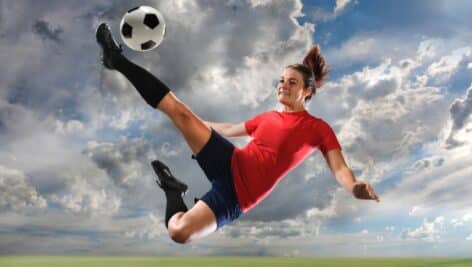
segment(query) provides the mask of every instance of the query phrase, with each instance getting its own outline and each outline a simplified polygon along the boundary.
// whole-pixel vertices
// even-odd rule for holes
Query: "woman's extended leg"
[[[97,40],[103,51],[103,62],[106,68],[118,71],[124,75],[133,85],[146,102],[153,108],[158,108],[170,117],[170,118],[183,135],[194,154],[197,154],[209,139],[211,132],[210,128],[183,103],[173,94],[167,86],[156,77],[143,68],[128,60],[122,53],[121,49],[115,42],[108,26],[104,22],[97,28]]]

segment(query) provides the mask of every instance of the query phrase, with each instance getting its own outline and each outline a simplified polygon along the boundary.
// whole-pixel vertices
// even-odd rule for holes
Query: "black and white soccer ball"
[[[157,47],[163,40],[165,33],[165,22],[164,18],[160,12],[154,8],[149,6],[139,6],[129,10],[123,17],[120,24],[120,32],[122,39],[127,46],[132,49],[138,51],[148,51]]]

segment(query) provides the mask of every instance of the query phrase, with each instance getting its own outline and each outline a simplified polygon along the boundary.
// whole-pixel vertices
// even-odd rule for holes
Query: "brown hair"
[[[305,102],[309,101],[316,92],[316,83],[318,83],[320,88],[327,79],[330,69],[325,63],[324,57],[321,55],[321,51],[319,45],[315,45],[309,50],[304,59],[302,64],[293,64],[286,67],[299,71],[303,77],[304,87],[307,87],[312,90],[312,94],[305,97]]]

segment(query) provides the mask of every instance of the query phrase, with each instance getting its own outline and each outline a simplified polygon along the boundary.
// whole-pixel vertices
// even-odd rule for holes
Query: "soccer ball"
[[[127,46],[132,49],[138,51],[148,51],[157,47],[163,40],[165,33],[165,22],[164,18],[160,12],[152,7],[148,6],[139,6],[129,10],[123,17],[120,24],[120,32],[122,39]]]

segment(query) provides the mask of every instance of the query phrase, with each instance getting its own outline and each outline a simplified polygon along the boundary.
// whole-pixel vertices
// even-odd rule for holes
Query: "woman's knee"
[[[183,223],[173,223],[168,225],[168,232],[171,239],[177,243],[184,244],[189,243],[190,241],[191,232],[188,226],[187,226]]]
[[[194,115],[190,108],[185,104],[182,102],[178,101],[176,104],[174,111],[174,115],[177,119],[182,120],[188,120],[194,117]]]

